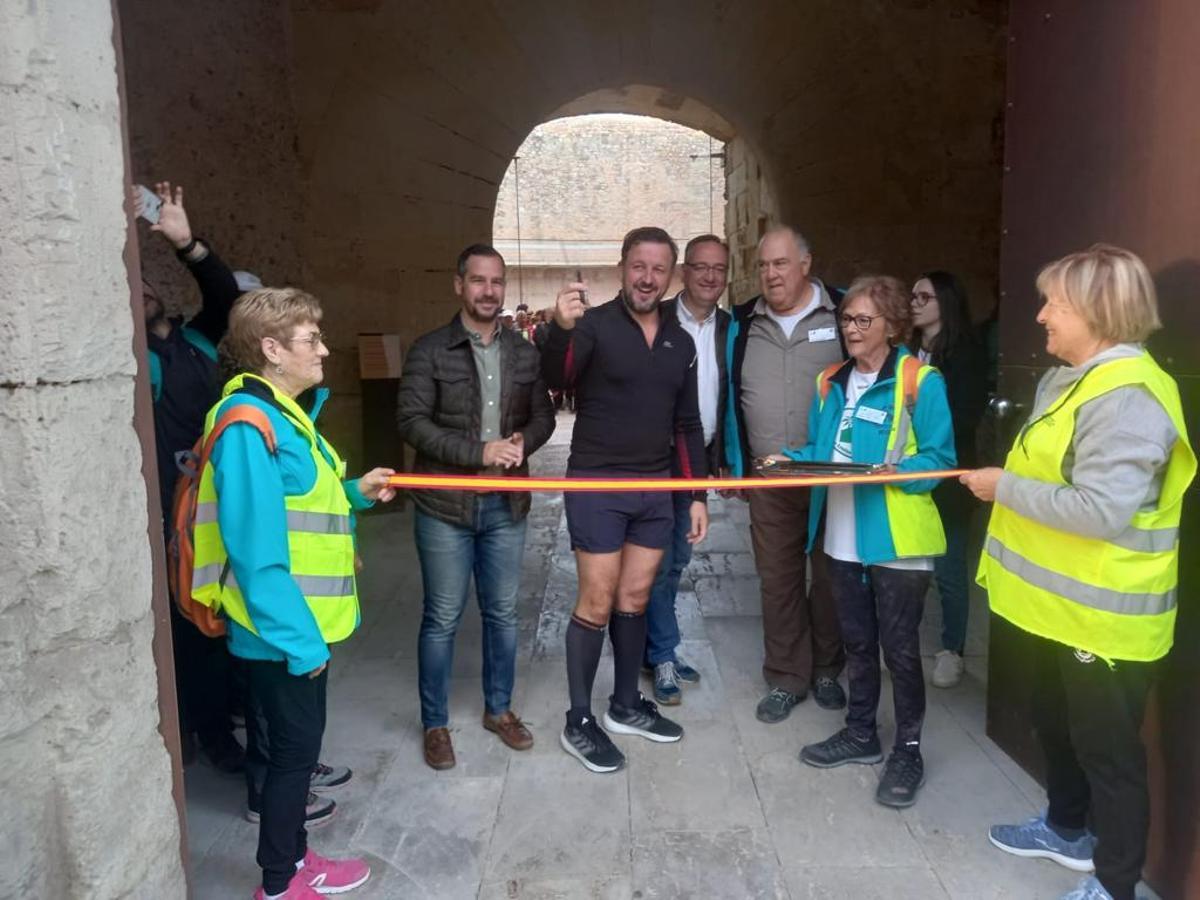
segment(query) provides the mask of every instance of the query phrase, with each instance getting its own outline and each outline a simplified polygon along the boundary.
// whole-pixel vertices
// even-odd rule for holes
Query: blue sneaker
[[[1069,869],[1080,872],[1094,872],[1093,855],[1094,839],[1089,833],[1073,841],[1066,840],[1049,827],[1044,814],[1032,818],[1020,825],[996,825],[989,830],[989,840],[996,847],[1008,853],[1021,857],[1050,859]]]
[[[668,661],[656,665],[654,671],[654,695],[656,702],[665,705],[679,705],[681,701],[681,691],[677,675],[675,663]]]
[[[1113,900],[1112,896],[1095,877],[1089,876],[1081,881],[1073,890],[1061,896],[1060,900]]]

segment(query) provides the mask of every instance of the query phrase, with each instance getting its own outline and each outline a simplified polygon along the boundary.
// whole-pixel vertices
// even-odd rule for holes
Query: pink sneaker
[[[296,877],[303,880],[307,887],[319,895],[338,894],[350,891],[366,882],[370,875],[370,870],[365,861],[355,858],[338,860],[326,858],[309,849],[304,858],[304,864]]]
[[[321,897],[298,872],[292,879],[280,900],[317,900]],[[263,900],[266,896],[264,889],[260,886],[253,895],[253,900]]]

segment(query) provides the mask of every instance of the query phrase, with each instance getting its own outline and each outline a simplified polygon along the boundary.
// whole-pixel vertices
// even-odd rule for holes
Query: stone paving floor
[[[684,740],[671,746],[618,737],[629,764],[616,775],[591,775],[557,746],[566,704],[562,633],[574,599],[575,577],[559,496],[535,495],[522,567],[518,677],[514,706],[536,735],[535,747],[526,753],[512,753],[481,727],[480,630],[477,611],[468,611],[459,636],[451,698],[451,728],[459,764],[453,771],[433,772],[422,761],[416,678],[416,636],[420,618],[421,586],[408,512],[366,517],[361,523],[363,628],[334,652],[323,760],[353,767],[354,780],[335,792],[337,816],[310,835],[313,846],[325,854],[365,854],[374,874],[353,898],[649,900],[653,898],[1056,898],[1078,877],[1048,861],[1022,861],[998,852],[986,840],[987,825],[1029,817],[1044,802],[1041,790],[984,733],[986,619],[980,597],[974,598],[966,680],[953,691],[930,689],[923,748],[929,778],[917,804],[906,812],[886,809],[872,800],[879,766],[818,771],[797,762],[800,745],[840,728],[842,716],[805,701],[785,722],[768,727],[753,717],[761,692],[761,622],[745,504],[713,498],[711,531],[680,586],[679,611],[686,657],[704,674],[700,685],[685,687],[684,704],[669,712],[687,728]],[[243,785],[198,762],[186,772],[193,895],[196,899],[248,897],[259,881],[254,859],[257,828],[242,819]],[[557,436],[534,457],[537,472],[557,475],[564,470],[571,417],[561,413]],[[937,647],[940,617],[934,597],[922,631],[928,666]],[[612,688],[607,648],[595,691],[597,710]],[[890,740],[891,704],[886,684],[880,715],[884,744]]]

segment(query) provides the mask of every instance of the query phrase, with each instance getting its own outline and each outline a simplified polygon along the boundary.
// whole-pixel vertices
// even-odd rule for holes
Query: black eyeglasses
[[[852,324],[860,331],[866,331],[870,329],[873,321],[884,317],[881,313],[873,316],[864,314],[859,315],[843,315],[839,317],[839,324],[843,330],[848,329]]]
[[[931,301],[936,299],[936,294],[929,292],[918,292],[914,291],[911,295],[911,305],[916,309],[922,308]]]
[[[711,273],[722,277],[726,275],[728,271],[728,265],[715,265],[700,263],[685,263],[684,266],[701,276],[707,276]]]

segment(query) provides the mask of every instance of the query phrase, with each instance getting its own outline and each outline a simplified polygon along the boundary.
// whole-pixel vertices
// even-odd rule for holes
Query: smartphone
[[[580,299],[585,306],[589,305],[586,291],[579,291]],[[577,268],[574,273],[576,283],[583,281],[581,270]]]
[[[136,189],[142,208],[139,216],[152,224],[157,224],[160,220],[162,201],[158,195],[143,185],[138,184]]]

